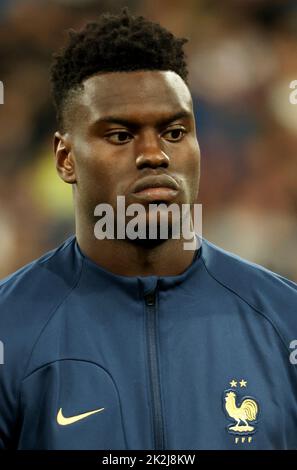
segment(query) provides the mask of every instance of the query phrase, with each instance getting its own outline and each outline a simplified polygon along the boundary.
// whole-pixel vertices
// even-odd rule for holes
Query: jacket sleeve
[[[8,355],[5,347],[8,340],[8,338],[3,336],[3,331],[1,328],[0,333],[0,388],[0,449],[10,449],[16,446],[15,442],[16,430],[18,393],[16,387],[16,381],[12,371]]]
[[[0,289],[0,384],[0,449],[12,449],[17,448],[18,436],[17,427],[19,416],[19,397],[20,386],[25,369],[25,365],[28,360],[28,356],[24,346],[28,341],[28,334],[20,321],[20,317],[16,315],[13,306],[5,300],[1,294],[1,287]],[[20,304],[16,310],[19,312],[21,308]]]

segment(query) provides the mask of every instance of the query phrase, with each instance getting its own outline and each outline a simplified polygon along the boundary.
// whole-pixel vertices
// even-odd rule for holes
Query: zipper
[[[162,412],[161,395],[158,361],[157,338],[157,333],[156,322],[157,318],[156,297],[156,290],[154,290],[145,295],[147,330],[147,336],[148,356],[151,391],[153,407],[153,425],[155,449],[160,450],[164,449],[164,429]]]

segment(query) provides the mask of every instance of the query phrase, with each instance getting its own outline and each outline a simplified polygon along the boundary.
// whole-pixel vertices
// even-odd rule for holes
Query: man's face
[[[140,203],[147,207],[149,203],[159,202],[183,204],[196,202],[198,192],[200,172],[200,151],[196,136],[191,95],[185,83],[176,73],[169,71],[135,71],[98,74],[84,80],[84,88],[75,99],[67,138],[70,143],[71,156],[73,160],[75,179],[75,207],[94,221],[94,208],[101,203],[109,203],[115,210],[117,203],[117,196],[125,196],[126,206],[132,203]],[[139,183],[146,182],[143,186],[154,184],[161,175],[166,178],[160,184],[166,186],[170,179],[172,187],[139,190]],[[153,177],[152,181],[146,177]]]

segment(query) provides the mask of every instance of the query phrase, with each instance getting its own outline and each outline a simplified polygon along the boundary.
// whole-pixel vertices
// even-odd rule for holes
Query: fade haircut
[[[174,71],[187,83],[188,72],[185,53],[182,46],[189,40],[185,38],[178,38],[161,26],[148,20],[142,16],[132,16],[126,7],[117,15],[106,13],[101,15],[96,23],[89,23],[80,31],[69,30],[69,43],[53,56],[53,62],[51,68],[51,80],[53,97],[59,130],[63,132],[65,128],[65,119],[67,104],[71,101],[71,97],[82,88],[82,82],[87,78],[97,73],[143,70]]]

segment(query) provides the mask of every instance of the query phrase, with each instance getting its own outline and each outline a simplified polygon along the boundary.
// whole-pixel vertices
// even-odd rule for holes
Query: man
[[[56,56],[51,73],[59,128],[54,140],[57,171],[62,179],[73,186],[76,224],[76,234],[56,249],[1,282],[0,337],[4,345],[4,364],[0,366],[0,448],[26,449],[297,449],[297,369],[290,357],[292,343],[297,337],[297,286],[289,280],[222,250],[203,239],[189,249],[184,249],[185,236],[175,237],[173,218],[168,216],[169,236],[160,237],[161,215],[157,220],[157,237],[119,237],[117,203],[118,197],[125,197],[125,208],[137,203],[145,209],[139,220],[149,226],[153,219],[149,206],[154,203],[163,210],[171,204],[193,206],[197,200],[200,159],[183,46],[185,40],[176,38],[160,26],[123,10],[118,16],[104,14],[98,21],[71,35],[69,44]],[[96,237],[96,206],[107,203],[115,212],[115,237]],[[127,212],[126,227],[131,218]]]

